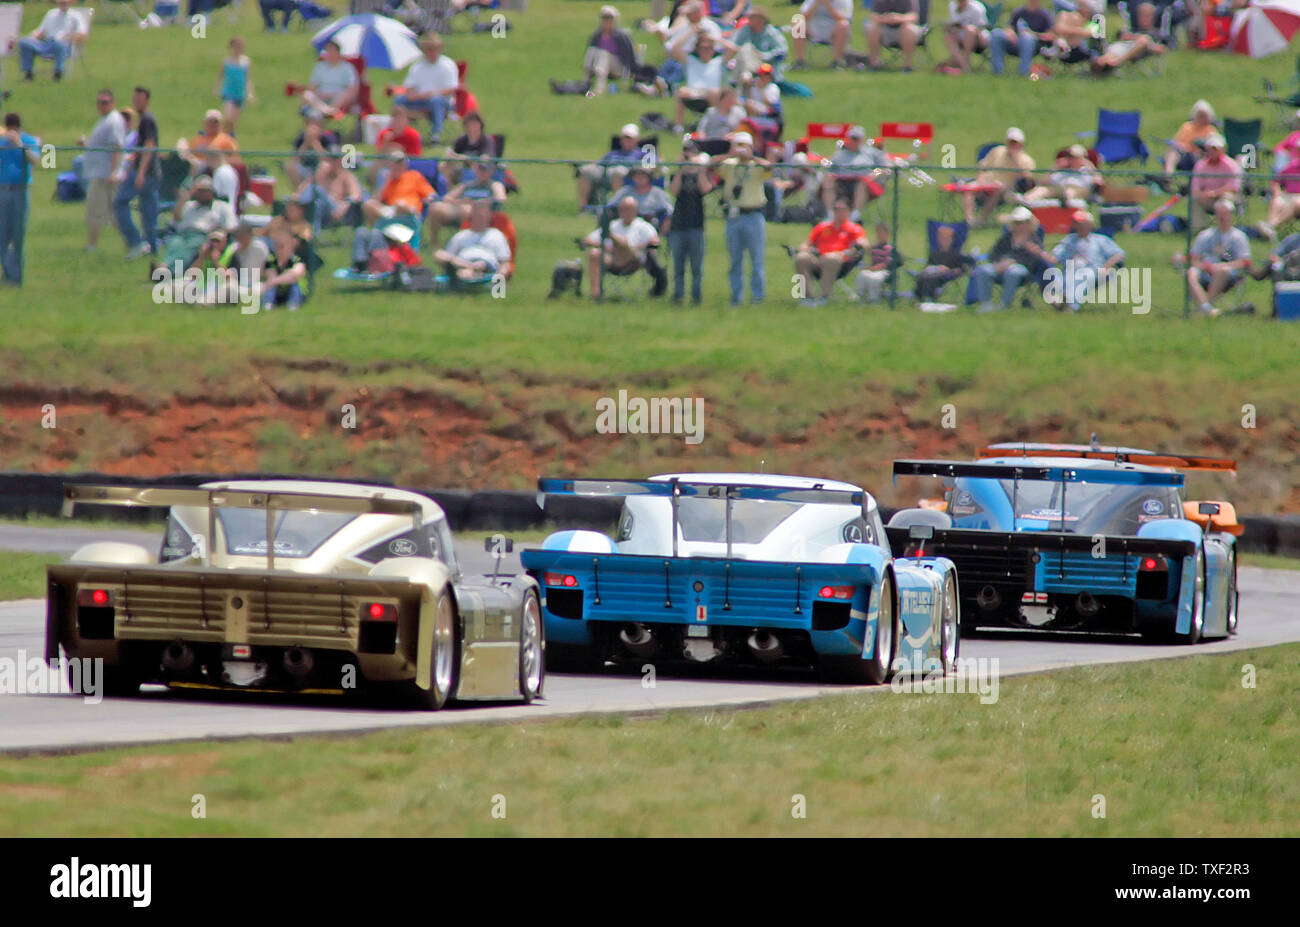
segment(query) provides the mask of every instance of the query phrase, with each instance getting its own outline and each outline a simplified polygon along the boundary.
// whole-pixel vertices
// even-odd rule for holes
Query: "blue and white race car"
[[[1002,444],[983,449],[976,463],[923,460],[895,460],[894,475],[943,477],[947,491],[943,505],[903,510],[894,515],[887,530],[898,543],[912,526],[925,523],[935,529],[927,551],[955,560],[962,577],[961,627],[967,634],[982,626],[1140,634],[1187,643],[1236,633],[1238,617],[1236,537],[1242,531],[1228,502],[1183,502],[1183,470],[1235,471],[1233,461],[1100,446]]]
[[[895,559],[874,497],[853,484],[794,476],[736,473],[659,475],[643,481],[539,480],[541,494],[622,495],[624,502],[615,538],[593,531],[563,531],[549,536],[540,548],[522,552],[523,568],[541,584],[548,668],[597,669],[607,661],[633,663],[662,662],[812,665],[833,680],[875,684],[886,681],[895,671],[948,672],[955,664],[959,645],[957,572],[949,559],[922,555],[909,559]],[[931,529],[921,525],[914,539],[923,543]]]

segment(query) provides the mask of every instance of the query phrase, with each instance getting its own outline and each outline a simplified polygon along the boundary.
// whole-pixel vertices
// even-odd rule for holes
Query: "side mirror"
[[[933,538],[935,528],[931,525],[926,525],[914,524],[909,527],[909,538],[912,540],[919,540],[924,541]]]
[[[1210,502],[1201,502],[1198,506],[1198,510],[1199,514],[1210,516],[1219,515],[1221,507],[1218,503]]]
[[[484,548],[485,552],[498,556],[513,552],[513,539],[507,537],[501,534],[494,534],[484,539]]]

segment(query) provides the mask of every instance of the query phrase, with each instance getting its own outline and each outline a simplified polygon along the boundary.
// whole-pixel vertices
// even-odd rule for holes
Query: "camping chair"
[[[1253,97],[1255,102],[1267,104],[1273,107],[1275,117],[1279,127],[1289,130],[1292,125],[1295,111],[1300,104],[1300,56],[1297,56],[1295,70],[1287,81],[1285,89],[1277,87],[1269,78],[1263,79],[1263,95]]]
[[[930,0],[917,0],[917,8],[918,16],[917,25],[920,31],[915,48],[917,53],[924,53],[929,60],[930,56],[927,45],[927,41],[930,29],[929,16]],[[902,53],[901,42],[894,40],[887,40],[882,36],[881,43],[882,57],[889,56],[891,63],[896,64],[902,61]]]
[[[159,205],[160,213],[174,207],[181,187],[190,174],[191,168],[190,164],[177,153],[172,152],[165,155],[154,155],[160,158],[161,176],[159,188]]]
[[[400,285],[401,275],[396,271],[377,273],[366,271],[358,271],[349,266],[336,269],[332,274],[333,279],[348,284],[357,284],[353,289],[362,289],[376,287],[396,288]],[[382,228],[391,225],[402,225],[412,230],[412,237],[408,244],[414,250],[418,251],[424,220],[424,216],[401,215],[390,219],[385,219],[376,224],[376,228]]]
[[[836,285],[832,293],[846,297],[851,302],[857,302],[857,294],[853,281],[850,277],[857,270],[869,251],[855,247],[849,257],[842,263],[836,278]],[[786,244],[782,246],[793,262],[798,249],[793,246]],[[814,267],[811,274],[814,281],[820,281],[821,277],[820,267]],[[810,283],[807,288],[807,296],[812,297],[815,287]]]
[[[435,278],[435,287],[440,291],[455,291],[476,293],[489,291],[499,278],[509,281],[513,276],[518,250],[518,244],[515,226],[509,215],[502,211],[493,211],[490,223],[491,227],[499,230],[508,242],[511,258],[493,274],[489,274],[474,280],[467,281],[445,271],[439,273]],[[460,225],[461,230],[470,228],[470,222],[468,218]]]
[[[916,159],[923,160],[928,157],[934,134],[933,124],[928,122],[883,122],[876,144],[894,160],[906,162]],[[890,152],[886,146],[888,141],[905,141],[910,143],[911,151],[906,153]]]
[[[607,173],[603,173],[598,182],[592,184],[586,207],[594,207],[598,210],[613,192]],[[652,165],[658,165],[658,144],[659,140],[657,135],[642,136],[640,149],[643,153],[645,160]],[[621,148],[619,135],[610,136],[610,141],[607,152],[617,151]],[[656,173],[655,180],[658,185],[663,186],[663,180]],[[579,176],[579,167],[575,164],[573,169],[575,178]]]
[[[71,72],[74,65],[79,59],[84,61],[85,49],[85,44],[88,39],[95,12],[95,8],[77,7],[69,7],[69,11],[78,21],[82,39],[71,43],[69,55],[64,63],[64,77],[68,76]]]
[[[1237,160],[1246,172],[1252,172],[1264,170],[1261,157],[1265,152],[1261,140],[1263,122],[1261,118],[1242,120],[1224,117],[1222,131],[1227,147],[1227,154]],[[1254,181],[1247,178],[1243,180],[1243,194],[1248,196],[1253,194],[1257,189]]]
[[[997,2],[985,3],[986,19],[987,24],[985,28],[991,33],[999,28],[998,22],[1005,8],[1005,2]],[[988,48],[976,50],[970,57],[970,65],[972,73],[988,69]]]
[[[147,11],[142,11],[142,5],[136,0],[103,0],[108,4],[107,8],[113,11],[113,21],[117,23],[123,22],[125,18],[121,8],[125,7],[129,9],[137,22],[144,20],[148,14]]]
[[[1099,108],[1097,127],[1096,131],[1075,133],[1076,137],[1084,138],[1095,137],[1095,142],[1091,147],[1099,154],[1103,162],[1108,165],[1135,159],[1144,164],[1149,156],[1149,150],[1139,134],[1141,119],[1140,111],[1113,111]]]
[[[960,219],[963,215],[959,207],[954,213],[954,206],[960,206],[960,198],[967,192],[988,192],[994,189],[977,184],[974,177],[959,178],[954,176],[949,182],[939,185],[938,190],[939,194],[938,209],[941,219],[946,222],[949,216],[955,215]],[[1000,141],[991,141],[978,146],[976,157],[976,166],[994,148],[1004,143]]]
[[[658,245],[649,245],[646,249],[644,258],[642,262],[617,271],[602,265],[601,284],[601,301],[647,298],[654,281],[648,266],[651,261],[658,261]],[[616,217],[616,210],[606,209],[601,216],[601,229],[608,229],[608,223]],[[593,246],[583,243],[581,247],[584,269],[586,266],[586,253]],[[666,266],[660,263],[663,273],[667,274]],[[642,285],[648,282],[650,286]]]
[[[914,262],[919,268],[915,270],[908,269],[907,274],[913,278],[913,293],[919,301],[920,297],[916,292],[921,272],[927,265],[928,254],[938,248],[937,239],[939,230],[942,226],[953,230],[953,247],[960,253],[964,253],[969,231],[967,223],[963,221],[951,222],[931,219],[926,222],[927,246],[927,257],[918,259]],[[943,281],[934,296],[937,300],[951,284],[967,274],[974,265],[974,259],[966,255],[964,268]]]
[[[1197,41],[1194,47],[1202,51],[1226,48],[1229,43],[1232,19],[1232,15],[1220,15],[1208,14],[1204,16],[1205,33],[1204,37]]]

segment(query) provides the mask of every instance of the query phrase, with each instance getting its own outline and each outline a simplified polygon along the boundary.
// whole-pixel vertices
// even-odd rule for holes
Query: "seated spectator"
[[[884,223],[877,223],[875,227],[875,238],[866,257],[867,266],[856,273],[855,290],[859,301],[866,303],[878,302],[883,294],[885,285],[900,262],[894,250],[890,235],[890,227]]]
[[[414,232],[407,224],[393,221],[382,221],[377,228],[359,227],[354,230],[352,257],[354,271],[372,273],[393,273],[399,266],[412,267],[423,264],[417,253],[410,245]]]
[[[999,308],[992,300],[994,284],[1001,281],[1003,288],[1001,309],[1009,309],[1019,287],[1032,280],[1039,280],[1047,266],[1057,263],[1055,257],[1040,246],[1037,240],[1038,222],[1028,207],[1018,206],[1011,212],[1009,225],[993,247],[986,261],[977,264],[972,275],[975,299],[979,304],[978,313],[994,312]]]
[[[449,276],[454,276],[464,282],[480,281],[494,276],[511,258],[510,246],[504,234],[491,226],[492,207],[489,201],[480,199],[470,207],[469,216],[470,226],[455,233],[442,248],[435,251],[434,259],[444,265]]]
[[[851,203],[847,198],[839,198],[833,204],[833,218],[815,225],[794,256],[796,273],[802,278],[804,296],[800,304],[809,307],[823,306],[827,303],[844,268],[860,261],[867,248],[866,231],[850,219]],[[820,297],[811,296],[813,278],[820,281]]]
[[[265,236],[268,242],[273,240],[277,232],[284,231],[296,239],[305,242],[309,242],[314,238],[312,224],[307,221],[304,210],[304,204],[294,199],[287,199],[284,204],[283,212],[279,215],[272,218],[265,230]]]
[[[673,47],[679,47],[688,54],[695,49],[699,35],[708,35],[720,47],[724,47],[721,27],[707,16],[707,8],[703,0],[688,0],[679,6],[676,18],[670,15],[668,30],[661,32],[655,28],[651,31],[662,36],[665,51],[671,56]]]
[[[1224,198],[1213,204],[1214,225],[1200,232],[1192,243],[1187,277],[1190,293],[1203,315],[1215,316],[1221,313],[1213,304],[1223,294],[1239,283],[1251,263],[1249,242],[1244,233],[1235,227],[1236,205],[1233,200]]]
[[[742,81],[741,89],[742,93],[741,102],[747,113],[747,120],[751,127],[758,131],[758,143],[761,150],[768,144],[778,141],[783,131],[783,110],[780,87],[775,80],[772,65],[762,64],[752,78]]]
[[[630,172],[628,181],[608,203],[607,208],[615,211],[624,199],[630,198],[637,203],[637,215],[661,229],[673,211],[672,201],[663,188],[653,185],[651,170],[641,165],[636,165]]]
[[[945,25],[944,40],[950,56],[944,67],[962,73],[968,73],[971,69],[971,56],[988,48],[990,42],[986,7],[980,0],[949,0],[949,18]]]
[[[684,70],[684,80],[677,93],[675,132],[684,132],[687,108],[700,112],[717,103],[724,83],[724,58],[717,52],[715,42],[709,34],[703,33],[698,35],[693,51],[685,52],[685,38],[673,50],[673,54],[682,62]]]
[[[270,253],[266,242],[255,234],[254,228],[246,222],[242,222],[236,227],[228,266],[235,270],[260,270],[265,268]]]
[[[1025,6],[1015,9],[1006,28],[993,30],[990,36],[990,68],[993,74],[1003,74],[1005,54],[1009,53],[1019,58],[1019,76],[1026,77],[1030,75],[1034,58],[1040,51],[1051,46],[1056,37],[1053,28],[1053,15],[1042,7],[1042,0],[1025,0]]]
[[[693,140],[688,139],[684,141],[681,160],[685,163],[672,175],[669,190],[673,197],[671,213],[664,223],[668,228],[667,237],[673,268],[673,302],[680,303],[685,295],[685,274],[689,263],[691,274],[691,298],[694,305],[701,303],[702,278],[706,241],[704,199],[714,188],[713,181],[707,167],[709,157],[701,152]]]
[[[264,23],[264,31],[268,33],[279,32],[285,33],[289,31],[289,22],[296,8],[296,0],[258,0],[261,13]],[[281,25],[276,28],[273,15],[276,11],[282,13]]]
[[[374,225],[381,218],[390,219],[403,215],[421,216],[425,205],[436,199],[436,192],[423,175],[409,167],[405,154],[395,149],[389,156],[391,167],[388,179],[377,195],[361,204],[365,223]]]
[[[1050,53],[1060,63],[1071,64],[1094,60],[1097,54],[1093,47],[1094,36],[1092,18],[1095,11],[1091,0],[1073,0],[1074,9],[1062,8],[1057,14],[1053,27],[1055,36]],[[1094,0],[1099,4],[1103,4],[1103,0]]]
[[[1084,208],[1094,192],[1100,189],[1103,180],[1095,165],[1089,160],[1087,151],[1082,145],[1074,144],[1056,162],[1054,171],[1048,176],[1046,184],[1034,187],[1024,195],[1024,200],[1035,202],[1048,199],[1059,200],[1063,205]]]
[[[329,150],[338,148],[341,142],[338,133],[325,128],[323,114],[313,110],[305,114],[305,122],[303,130],[296,136],[292,143],[292,148],[296,156],[285,164],[284,170],[292,186],[296,188],[313,175],[320,162],[320,158]]]
[[[1107,274],[1125,260],[1125,252],[1108,236],[1095,233],[1092,214],[1085,210],[1079,210],[1071,214],[1073,229],[1052,251],[1055,262],[1067,266],[1066,280],[1072,285],[1067,287],[1057,308],[1063,310],[1078,311],[1080,304],[1088,301],[1094,289],[1105,281]]]
[[[806,41],[816,44],[828,44],[832,46],[832,69],[841,69],[846,67],[845,55],[849,46],[851,26],[854,5],[853,0],[803,0],[798,15],[802,17],[804,29],[795,29],[792,34],[795,60],[791,70],[799,70],[806,67]]]
[[[352,172],[344,168],[342,154],[337,149],[327,152],[314,177],[305,181],[296,192],[296,199],[303,204],[315,203],[313,230],[317,232],[326,225],[359,224],[362,220],[362,205],[366,197],[360,183]]]
[[[756,74],[761,65],[768,64],[775,80],[780,80],[780,71],[788,51],[787,43],[783,32],[772,23],[770,15],[764,7],[756,6],[750,9],[744,25],[734,32],[730,40],[735,50],[733,58],[735,72],[742,74]]]
[[[1281,169],[1275,172],[1270,186],[1272,195],[1270,200],[1267,218],[1257,223],[1257,228],[1263,237],[1271,241],[1277,241],[1276,227],[1288,222],[1300,213],[1300,161],[1289,161],[1284,164]]]
[[[281,228],[274,232],[271,239],[272,247],[263,276],[262,287],[262,310],[267,311],[277,308],[298,309],[304,301],[307,272],[305,261],[299,253],[300,242],[287,229]]]
[[[948,283],[961,276],[971,263],[971,259],[955,247],[955,232],[951,225],[943,224],[937,226],[934,233],[935,245],[928,254],[925,266],[917,276],[915,294],[918,302],[934,302]]]
[[[854,215],[860,217],[861,211],[867,203],[883,194],[884,188],[876,178],[884,179],[887,175],[882,169],[892,166],[888,155],[873,145],[866,144],[866,131],[861,125],[849,127],[842,145],[832,155],[822,186],[822,198],[826,213],[830,214],[835,200],[842,198],[850,201]]]
[[[815,222],[817,218],[825,214],[825,208],[821,198],[823,179],[822,172],[810,165],[808,155],[804,152],[796,152],[791,158],[789,166],[776,167],[772,183],[780,209],[778,222]]]
[[[747,110],[739,101],[737,91],[729,86],[722,89],[715,104],[706,110],[693,134],[702,139],[723,139],[738,129],[747,116]]]
[[[659,244],[659,235],[653,226],[637,215],[637,201],[629,196],[618,202],[618,218],[609,224],[606,235],[599,226],[581,241],[588,249],[588,269],[592,299],[599,299],[601,295],[601,271],[602,253],[605,272],[616,275],[629,275],[644,267],[654,280],[651,296],[661,296],[667,287],[667,275],[649,249]]]
[[[201,174],[212,178],[214,190],[217,197],[232,205],[237,215],[240,211],[240,179],[237,170],[228,162],[224,152],[210,148],[202,160]]]
[[[1190,120],[1182,124],[1168,144],[1164,159],[1164,166],[1166,177],[1175,171],[1191,172],[1202,153],[1199,143],[1218,132],[1214,122],[1216,113],[1206,100],[1198,100],[1193,104]]]
[[[584,72],[590,84],[589,94],[598,96],[605,93],[609,79],[631,78],[635,73],[637,65],[636,51],[629,32],[618,27],[618,12],[612,5],[601,6],[599,27],[589,38],[584,60]]]
[[[217,151],[228,155],[237,161],[238,145],[235,139],[224,131],[222,127],[223,116],[219,110],[211,109],[205,113],[202,129],[191,139],[179,139],[176,145],[178,153],[191,165],[192,170],[196,172],[202,170],[205,165],[205,156],[210,151]]]
[[[425,33],[420,42],[422,56],[411,65],[406,76],[401,93],[395,97],[394,102],[410,110],[422,112],[429,116],[431,125],[430,140],[433,144],[440,140],[445,120],[454,107],[455,95],[460,83],[459,71],[455,61],[444,53],[443,39],[435,32]]]
[[[376,141],[376,150],[386,152],[394,146],[400,147],[410,158],[419,158],[423,152],[422,140],[418,131],[410,123],[408,110],[403,106],[394,104],[389,123],[379,134]]]
[[[478,111],[471,111],[466,114],[462,121],[462,132],[448,148],[440,165],[440,170],[450,186],[459,183],[467,166],[467,159],[484,158],[498,158],[502,154],[497,149],[496,139],[486,133],[484,121]]]
[[[579,211],[585,209],[591,199],[593,189],[606,182],[612,190],[621,187],[631,166],[642,162],[645,155],[641,148],[640,130],[635,123],[627,123],[620,131],[618,147],[604,154],[598,162],[580,165],[577,171],[577,192]]]
[[[1294,124],[1296,128],[1287,135],[1273,149],[1274,162],[1274,169],[1279,170],[1286,165],[1294,161],[1300,160],[1300,110],[1296,110]]]
[[[1205,138],[1206,154],[1197,162],[1193,169],[1190,193],[1197,206],[1207,213],[1213,210],[1217,202],[1224,199],[1235,203],[1240,201],[1242,186],[1242,169],[1238,161],[1226,155],[1226,143],[1222,135],[1216,133]]]
[[[448,191],[441,201],[434,203],[430,211],[429,224],[431,237],[436,246],[441,228],[446,224],[458,228],[470,218],[472,206],[481,201],[486,201],[492,209],[504,208],[507,192],[504,183],[497,178],[497,166],[495,162],[485,159],[473,161],[470,175]]]
[[[1255,280],[1271,279],[1275,281],[1300,281],[1300,231],[1289,235],[1282,240],[1264,262],[1248,271]]]
[[[1152,3],[1144,2],[1137,6],[1134,28],[1126,28],[1121,31],[1118,41],[1111,43],[1093,64],[1093,72],[1098,73],[1110,73],[1125,64],[1146,58],[1165,54],[1173,44],[1172,36],[1164,32],[1158,25],[1156,8]]]
[[[868,21],[863,25],[868,51],[868,69],[879,71],[881,46],[902,48],[905,72],[911,72],[914,52],[921,35],[917,0],[872,0]]]
[[[989,150],[979,164],[980,171],[975,180],[975,186],[994,188],[988,192],[964,191],[962,195],[965,218],[972,227],[980,227],[987,223],[993,212],[1002,204],[1012,199],[1015,193],[1033,189],[1035,162],[1024,150],[1025,135],[1018,127],[1009,127],[1006,133],[1005,143]]]
[[[34,62],[37,57],[53,60],[54,64],[54,80],[62,79],[64,63],[71,54],[74,45],[83,43],[86,37],[79,20],[71,11],[72,0],[56,0],[56,7],[44,14],[38,28],[18,42],[20,65],[24,80],[30,81],[34,79]]]
[[[195,179],[188,192],[182,191],[172,212],[175,223],[175,231],[163,241],[162,265],[171,268],[178,262],[184,267],[191,262],[209,233],[217,229],[232,233],[238,224],[234,210],[230,203],[216,198],[212,178],[205,176],[200,176]]]
[[[307,108],[316,110],[330,118],[340,118],[348,113],[357,101],[360,87],[360,79],[355,67],[342,57],[339,44],[332,40],[325,43],[320,60],[314,66],[302,95]]]

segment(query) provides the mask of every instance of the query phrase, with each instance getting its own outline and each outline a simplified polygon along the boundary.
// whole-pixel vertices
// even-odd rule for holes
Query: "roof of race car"
[[[429,497],[419,493],[387,486],[329,481],[280,479],[266,480],[238,480],[203,483],[199,488],[207,490],[220,489],[329,495],[350,498],[371,498],[381,496],[386,499],[399,500],[416,503],[421,506],[423,520],[427,522],[445,518],[445,514],[439,505]]]
[[[685,482],[709,485],[750,485],[780,488],[807,489],[821,488],[826,490],[850,492],[865,492],[862,488],[856,485],[841,481],[770,473],[733,473],[715,472],[713,473],[675,473],[659,474],[648,478],[653,481],[667,481],[675,479]]]

